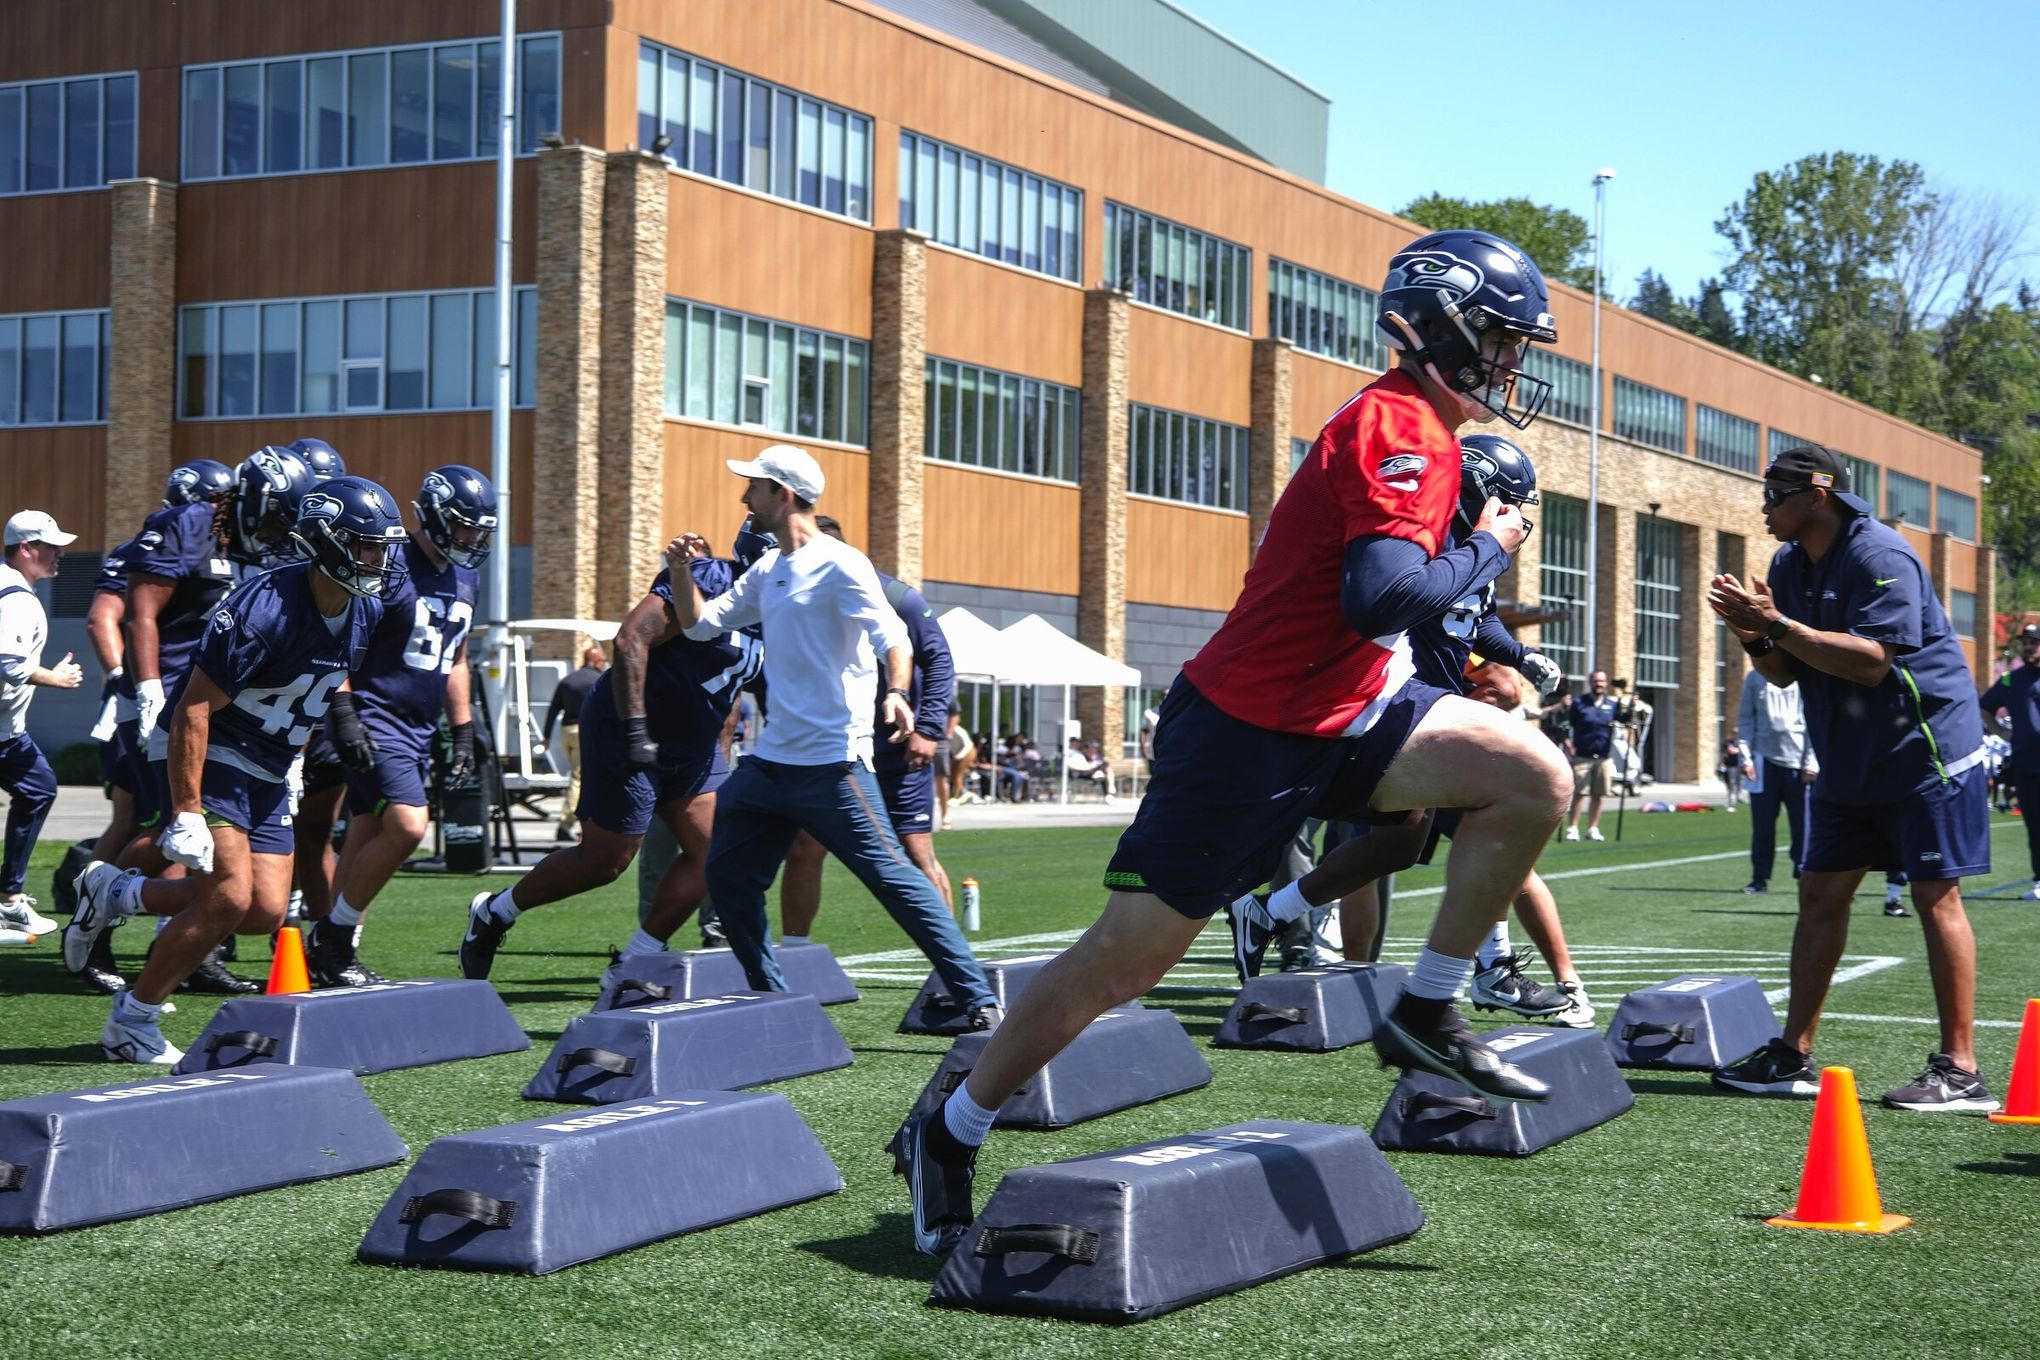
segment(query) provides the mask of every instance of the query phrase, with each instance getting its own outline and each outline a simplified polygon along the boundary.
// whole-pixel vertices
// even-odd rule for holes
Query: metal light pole
[[[497,494],[500,538],[489,558],[488,592],[491,662],[499,684],[490,715],[500,726],[509,675],[510,576],[512,499],[510,455],[510,427],[513,389],[514,321],[512,278],[513,163],[516,152],[516,0],[502,0],[496,200],[495,276],[496,348],[492,407],[490,476]]]
[[[1597,669],[1598,579],[1598,486],[1599,438],[1603,417],[1603,384],[1601,358],[1601,301],[1604,255],[1605,185],[1617,172],[1604,166],[1594,177],[1595,208],[1591,370],[1592,386],[1589,450],[1589,496],[1587,530],[1586,618],[1584,624],[1584,656],[1588,675]]]

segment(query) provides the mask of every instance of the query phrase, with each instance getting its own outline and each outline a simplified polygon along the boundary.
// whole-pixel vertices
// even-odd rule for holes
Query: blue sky
[[[1761,170],[1779,168],[1807,154],[1840,149],[1919,162],[1935,186],[2003,197],[2032,216],[2024,275],[2040,281],[2040,99],[2028,70],[2040,49],[2040,2],[2020,0],[1942,7],[1883,0],[1747,0],[1405,5],[1372,0],[1175,0],[1178,4],[1332,98],[1328,186],[1391,211],[1427,191],[1478,199],[1524,196],[1591,216],[1593,173],[1604,164],[1619,172],[1608,193],[1607,270],[1610,294],[1627,298],[1640,271],[1655,267],[1683,295],[1721,268],[1723,244],[1712,225]]]

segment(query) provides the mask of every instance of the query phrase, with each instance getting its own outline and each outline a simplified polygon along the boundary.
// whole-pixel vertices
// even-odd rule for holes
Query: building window
[[[1132,760],[1141,758],[1140,737],[1146,714],[1151,711],[1158,712],[1166,696],[1167,687],[1128,687],[1122,690],[1124,703],[1123,714],[1123,740],[1121,752],[1121,759]]]
[[[872,120],[867,116],[654,43],[640,42],[638,66],[638,144],[647,149],[662,135],[672,138],[666,154],[678,169],[868,223],[871,219]]]
[[[1700,403],[1695,410],[1695,437],[1696,451],[1700,459],[1740,472],[1756,475],[1759,449],[1758,424]]]
[[[262,61],[186,67],[183,74],[183,177],[194,180],[487,158],[496,156],[500,99],[500,42],[483,40],[300,56]],[[540,135],[560,128],[561,40],[557,34],[533,34],[518,38],[516,133],[518,154],[532,153]]]
[[[0,427],[104,423],[106,419],[106,379],[110,342],[107,310],[0,316]]]
[[[1970,542],[1977,542],[1977,502],[1974,497],[1950,491],[1945,488],[1937,488],[1937,516],[1935,524],[1936,531]]]
[[[1686,399],[1618,376],[1613,379],[1614,432],[1617,436],[1669,452],[1684,453]]]
[[[180,309],[179,412],[183,419],[405,411],[488,409],[493,404],[497,299],[491,289],[391,295],[372,295],[191,305]],[[527,408],[535,403],[536,289],[525,285],[514,289],[513,404]]]
[[[1551,393],[1541,415],[1583,426],[1591,425],[1593,412],[1593,379],[1591,366],[1556,354],[1544,346],[1528,345],[1524,347],[1523,373],[1551,383]]]
[[[1244,512],[1247,505],[1248,429],[1191,415],[1130,403],[1129,491],[1138,495]]]
[[[1866,460],[1842,453],[1843,459],[1850,471],[1851,491],[1870,505],[1873,514],[1879,512],[1880,502],[1880,471],[1877,465]]]
[[[1314,446],[1314,439],[1293,438],[1290,443],[1292,459],[1290,472],[1293,476],[1300,468]]]
[[[1081,190],[917,134],[901,131],[899,173],[900,225],[926,233],[935,242],[1073,282],[1081,281],[1083,198]],[[1018,182],[1021,227],[1015,238],[1007,238],[1004,198],[1009,184]]]
[[[0,85],[0,195],[95,188],[136,174],[136,77],[132,72]]]
[[[1299,349],[1380,372],[1387,368],[1387,351],[1377,329],[1379,293],[1272,257],[1269,266],[1269,334],[1289,340]]]
[[[1959,589],[1950,589],[1950,616],[1952,627],[1958,636],[1974,640],[1977,636],[1977,598],[1975,593]]]
[[[926,364],[925,457],[1072,483],[1079,477],[1079,393],[1075,388],[931,357]]]
[[[1927,530],[1933,525],[1932,504],[1932,487],[1928,482],[1890,469],[1886,477],[1886,516],[1922,530]]]
[[[868,387],[867,344],[861,340],[671,298],[666,305],[665,414],[865,446]]]
[[[1585,598],[1588,576],[1585,502],[1549,493],[1543,497],[1538,521],[1543,543],[1539,585],[1541,610],[1562,611],[1561,615],[1542,624],[1539,648],[1572,676],[1584,675],[1587,663]]]
[[[1682,551],[1683,525],[1651,515],[1638,517],[1635,592],[1635,625],[1637,641],[1636,684],[1640,687],[1675,688],[1680,684],[1680,646]]]
[[[1104,267],[1106,287],[1127,291],[1135,300],[1242,332],[1249,330],[1251,257],[1249,249],[1120,204],[1108,202],[1105,209]]]

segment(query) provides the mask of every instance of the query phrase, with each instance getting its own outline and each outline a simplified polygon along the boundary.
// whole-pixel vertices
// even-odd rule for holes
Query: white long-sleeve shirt
[[[754,753],[762,759],[800,767],[860,760],[869,765],[873,751],[873,703],[881,662],[888,649],[911,646],[906,628],[885,597],[874,568],[863,554],[827,535],[818,533],[794,553],[769,550],[724,593],[704,602],[699,622],[686,630],[689,637],[704,640],[754,624],[763,625],[769,716]]]
[[[17,587],[0,599],[0,739],[11,739],[25,732],[25,716],[34,692],[29,677],[40,667],[47,636],[46,613],[34,590],[16,569],[0,563],[0,592]]]
[[[1753,668],[1745,676],[1736,721],[1736,735],[1753,762],[1766,761],[1794,770],[1817,771],[1819,766],[1808,743],[1800,686],[1779,686],[1772,684]]]

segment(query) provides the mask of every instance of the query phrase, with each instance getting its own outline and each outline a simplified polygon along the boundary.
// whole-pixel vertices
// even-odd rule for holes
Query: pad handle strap
[[[1250,1002],[1241,1009],[1240,1019],[1243,1023],[1258,1020],[1275,1020],[1290,1024],[1306,1023],[1312,1011],[1305,1007],[1276,1007],[1257,1002]]]
[[[1695,1042],[1698,1033],[1694,1027],[1682,1024],[1667,1025],[1651,1022],[1637,1022],[1624,1025],[1621,1037],[1625,1043],[1642,1039],[1662,1036],[1671,1038],[1673,1046]]]
[[[27,1164],[0,1160],[0,1192],[17,1192],[24,1188],[30,1168]]]
[[[587,1065],[615,1075],[628,1076],[634,1073],[638,1064],[635,1058],[597,1047],[584,1047],[562,1055],[558,1063],[557,1071],[563,1075],[575,1066]]]
[[[1493,1119],[1497,1117],[1493,1106],[1483,1097],[1422,1091],[1405,1098],[1401,1103],[1401,1114],[1406,1119],[1413,1119],[1440,1112],[1454,1112],[1469,1115],[1477,1119]]]
[[[517,1201],[499,1200],[467,1189],[445,1188],[407,1199],[398,1219],[403,1223],[414,1223],[434,1214],[442,1214],[466,1219],[489,1229],[508,1229],[514,1222],[519,1206]]]
[[[206,1053],[215,1054],[224,1047],[238,1047],[244,1049],[250,1057],[268,1057],[275,1053],[279,1045],[277,1037],[251,1030],[221,1032],[213,1036],[206,1045]]]
[[[624,998],[634,993],[647,1001],[663,1001],[669,999],[673,989],[671,985],[647,980],[626,979],[618,983],[612,997],[615,1009],[642,1003],[638,1001],[629,1001]]]
[[[1087,1265],[1096,1263],[1101,1241],[1099,1233],[1064,1224],[1020,1224],[1001,1227],[985,1227],[975,1245],[975,1254],[986,1257],[1001,1256],[1014,1253],[1042,1253]]]

